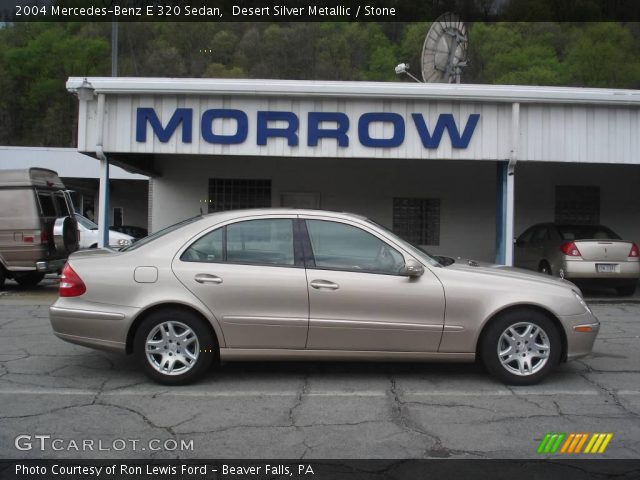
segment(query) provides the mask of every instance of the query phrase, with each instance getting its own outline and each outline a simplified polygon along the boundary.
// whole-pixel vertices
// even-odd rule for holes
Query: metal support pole
[[[512,124],[511,153],[509,161],[501,161],[497,163],[497,184],[496,237],[496,263],[509,266],[513,266],[514,258],[514,245],[515,181],[515,168],[518,156],[519,138],[520,131],[519,124],[519,103],[512,104]]]
[[[96,128],[96,155],[100,162],[99,197],[98,224],[98,246],[101,248],[109,245],[108,237],[109,231],[109,162],[103,150],[104,122],[105,108],[105,94],[102,93],[98,94]]]
[[[99,229],[98,246],[102,248],[109,245],[109,213],[110,209],[109,202],[109,162],[105,155],[100,161],[99,197],[98,223]]]

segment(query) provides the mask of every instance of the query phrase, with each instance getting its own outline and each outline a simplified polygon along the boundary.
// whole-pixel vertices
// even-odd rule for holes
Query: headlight
[[[119,246],[124,247],[122,246],[127,246],[131,244],[131,241],[127,239],[119,239],[117,243],[118,243]]]
[[[573,292],[574,295],[578,301],[585,309],[588,313],[592,314],[592,312],[588,305],[586,303],[581,295],[574,291]]]

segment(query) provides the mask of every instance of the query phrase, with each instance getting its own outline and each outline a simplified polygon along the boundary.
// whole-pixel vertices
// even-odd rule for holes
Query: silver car
[[[73,253],[64,269],[58,299],[49,309],[54,332],[60,338],[81,345],[132,354],[150,377],[164,384],[185,384],[202,376],[214,361],[273,360],[322,360],[473,361],[479,357],[490,372],[506,383],[525,385],[540,381],[560,362],[590,354],[600,324],[581,296],[580,290],[568,281],[522,270],[471,261],[440,262],[374,222],[356,215],[312,210],[266,209],[222,212],[193,218],[158,232],[122,250],[98,249]]]
[[[624,240],[605,225],[579,225],[546,223],[532,226],[520,235],[515,243],[515,266],[535,270],[546,274],[564,277],[582,286],[614,287],[619,295],[629,296],[635,292],[640,276],[640,254],[637,244]]]

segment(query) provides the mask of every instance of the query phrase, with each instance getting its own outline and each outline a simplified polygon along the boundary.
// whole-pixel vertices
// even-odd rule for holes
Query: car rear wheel
[[[638,283],[634,281],[633,283],[619,287],[615,288],[618,295],[623,296],[630,296],[634,294],[636,290],[637,284]]]
[[[201,318],[192,313],[176,309],[155,312],[145,319],[139,327],[134,338],[134,353],[146,374],[159,383],[170,385],[182,385],[190,383],[200,378],[209,368],[217,353],[217,346],[215,340]]]
[[[493,320],[484,333],[481,342],[481,359],[489,372],[507,384],[520,385],[531,385],[539,382],[551,372],[559,363],[561,355],[561,339],[557,328],[553,322],[541,312],[527,309],[509,311]]]
[[[0,263],[0,290],[2,290],[3,289],[6,278],[6,274],[3,266]]]
[[[44,273],[36,272],[21,272],[19,273],[15,273],[14,276],[15,281],[23,288],[32,288],[39,284],[43,279],[45,275]]]

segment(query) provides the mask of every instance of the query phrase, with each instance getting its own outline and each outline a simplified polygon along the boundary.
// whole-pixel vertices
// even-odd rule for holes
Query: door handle
[[[310,282],[311,286],[316,289],[324,289],[337,290],[339,287],[339,285],[335,283],[325,280],[314,280]]]
[[[205,274],[200,273],[202,274],[197,274],[194,276],[194,280],[199,283],[203,284],[207,283],[214,284],[220,284],[224,281],[219,277],[215,275]]]

